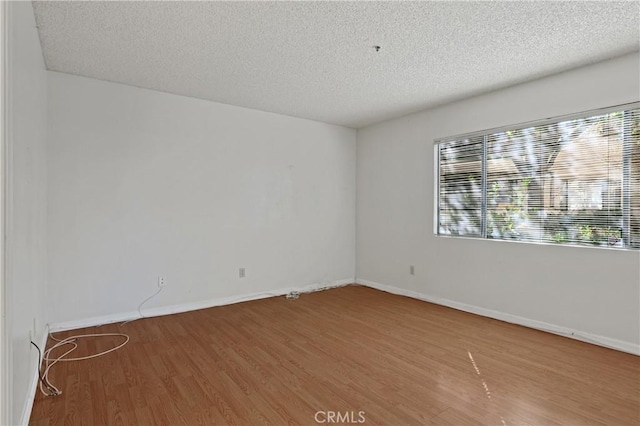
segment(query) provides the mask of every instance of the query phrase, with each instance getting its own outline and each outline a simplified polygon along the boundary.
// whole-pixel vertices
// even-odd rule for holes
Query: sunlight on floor
[[[493,399],[492,398],[490,390],[486,382],[482,376],[480,370],[475,361],[470,351],[467,351],[468,353],[469,358],[474,369],[477,375],[479,375],[486,395],[489,400]],[[502,416],[500,416],[501,421],[502,425],[506,426],[506,422]]]

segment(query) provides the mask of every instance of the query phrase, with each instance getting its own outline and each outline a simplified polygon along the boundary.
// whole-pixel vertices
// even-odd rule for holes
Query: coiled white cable
[[[101,333],[97,334],[87,334],[70,336],[64,339],[57,339],[51,333],[50,337],[57,342],[57,343],[43,353],[43,359],[45,366],[39,385],[40,390],[45,396],[58,395],[63,394],[60,390],[51,384],[48,378],[49,371],[56,363],[60,362],[79,361],[98,357],[119,349],[126,345],[130,339],[128,335],[120,333]],[[70,358],[64,358],[69,354],[73,352],[78,346],[75,342],[77,339],[93,337],[102,337],[104,336],[117,336],[124,337],[125,341],[117,346],[99,353],[82,357]],[[137,319],[145,318],[142,312],[143,305],[162,291],[163,287],[159,287],[157,291],[140,303],[138,307],[139,318],[129,320],[119,324],[122,326]],[[300,295],[324,290],[334,287],[328,283],[322,287],[299,292],[295,291],[289,293],[286,298],[298,298],[296,297],[289,297],[290,294]],[[61,355],[55,358],[50,358],[51,351],[68,344],[74,345],[70,349]],[[249,297],[242,297],[226,303],[236,303],[255,299],[256,295]],[[259,298],[280,296],[282,294],[269,292],[259,294]],[[43,386],[46,386],[49,392],[44,391]]]
[[[48,375],[51,369],[56,363],[61,362],[77,361],[90,359],[98,357],[120,349],[128,343],[130,339],[128,335],[120,333],[99,333],[97,334],[91,334],[73,335],[61,340],[56,338],[51,334],[51,338],[57,342],[57,343],[43,353],[43,359],[45,366],[39,386],[40,390],[45,396],[56,395],[63,393],[49,381]],[[103,337],[106,336],[116,336],[125,338],[124,342],[114,347],[96,354],[73,358],[64,358],[74,351],[78,346],[76,340],[84,338],[95,337]],[[59,356],[54,358],[50,357],[52,351],[65,345],[73,345],[70,349]],[[45,392],[43,385],[47,386],[49,392]]]

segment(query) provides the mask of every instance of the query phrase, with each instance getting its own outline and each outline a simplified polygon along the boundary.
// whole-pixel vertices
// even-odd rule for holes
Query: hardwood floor
[[[376,424],[397,425],[529,424],[536,425],[640,425],[640,357],[530,329],[359,286],[350,286],[301,296],[297,301],[280,297],[131,322],[60,333],[57,337],[84,332],[125,332],[132,338],[124,348],[99,358],[55,365],[49,377],[64,393],[57,397],[43,397],[38,391],[31,417],[30,425],[77,424],[95,425],[118,424],[162,425],[259,424],[331,424],[328,419]],[[118,340],[107,338],[82,342],[74,356],[111,348]],[[339,412],[339,419],[326,412]]]

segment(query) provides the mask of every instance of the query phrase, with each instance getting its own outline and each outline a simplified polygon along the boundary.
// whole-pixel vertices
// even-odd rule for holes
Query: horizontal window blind
[[[640,247],[640,109],[634,105],[628,108],[563,120],[550,120],[542,124],[518,127],[437,142],[438,168],[438,234],[466,236],[496,239],[614,247]]]
[[[439,146],[440,160],[440,198],[439,202],[440,216],[439,233],[469,236],[481,236],[482,226],[482,190],[481,186],[482,176],[483,137],[445,143]]]

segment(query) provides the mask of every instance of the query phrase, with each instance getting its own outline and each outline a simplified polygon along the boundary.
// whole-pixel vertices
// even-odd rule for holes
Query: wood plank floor
[[[50,378],[64,393],[56,397],[43,397],[38,391],[30,421],[31,425],[110,425],[315,424],[316,412],[338,412],[354,423],[364,418],[366,424],[407,425],[453,425],[476,424],[499,425],[640,425],[640,357],[419,301],[358,286],[349,286],[301,296],[299,300],[273,298],[108,326],[84,329],[80,332],[125,332],[132,338],[128,345],[117,351],[93,360],[63,363],[54,366]],[[115,340],[105,339],[84,342],[74,355],[87,354],[113,346]],[[326,413],[319,413],[317,420],[327,422]],[[80,334],[78,330],[57,335]]]

